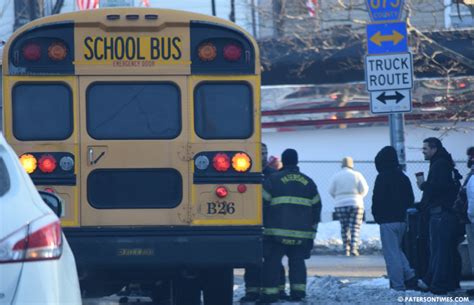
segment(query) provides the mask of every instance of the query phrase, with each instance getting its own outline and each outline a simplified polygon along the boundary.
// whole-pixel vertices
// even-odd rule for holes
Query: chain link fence
[[[323,203],[322,220],[324,222],[332,220],[332,213],[334,210],[334,199],[328,194],[329,186],[332,176],[341,169],[341,161],[317,161],[309,160],[299,162],[300,170],[311,177],[317,185]],[[364,202],[366,211],[366,222],[374,221],[371,212],[371,206],[372,192],[377,174],[374,162],[370,161],[354,160],[354,169],[362,174],[365,178],[369,186],[369,194],[364,198]],[[420,172],[424,172],[426,178],[429,168],[429,161],[407,161],[407,167],[406,174],[411,180],[415,196],[415,202],[421,199],[422,193],[418,188],[416,184],[415,173]],[[466,165],[466,161],[455,161],[457,168],[463,177],[466,177],[469,171]]]

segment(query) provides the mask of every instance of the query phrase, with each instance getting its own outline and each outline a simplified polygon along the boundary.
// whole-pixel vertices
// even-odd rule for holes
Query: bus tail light
[[[36,157],[31,154],[22,154],[19,159],[21,164],[28,174],[30,174],[34,172],[36,170],[38,161],[37,161]]]
[[[36,220],[18,230],[0,241],[0,247],[3,251],[0,252],[0,263],[8,263],[30,261],[35,261],[57,259],[62,255],[62,232],[59,220],[51,213],[46,216]]]
[[[229,61],[233,61],[231,62],[237,61],[241,58],[242,54],[242,48],[238,45],[234,43],[229,43],[224,47],[223,52],[224,58]]]
[[[213,44],[209,42],[205,43],[202,43],[198,48],[198,56],[201,61],[212,61],[216,58],[217,54],[217,50],[214,44]]]
[[[208,157],[204,155],[201,155],[195,159],[195,166],[200,170],[206,170],[209,166],[210,162]]]
[[[37,61],[40,59],[41,55],[41,49],[40,45],[36,43],[31,42],[29,43],[23,47],[23,56],[26,60],[31,61]]]
[[[237,189],[239,193],[245,193],[247,190],[247,186],[245,184],[242,184],[238,185]]]
[[[65,59],[67,55],[67,49],[65,45],[61,42],[52,42],[48,48],[48,56],[51,60],[56,61],[61,61]]]
[[[56,159],[51,155],[47,154],[45,154],[40,158],[38,162],[39,164],[38,166],[40,170],[44,173],[50,173],[54,171],[56,169],[57,165]]]
[[[74,160],[72,157],[68,156],[65,156],[61,158],[59,164],[60,164],[60,168],[64,171],[69,171],[73,169],[74,167]]]
[[[250,157],[245,153],[237,153],[233,156],[232,161],[232,167],[238,172],[244,172],[250,169],[251,163]]]
[[[227,197],[228,193],[228,192],[227,188],[223,186],[218,186],[220,187],[217,187],[215,191],[216,195],[220,198],[224,198]]]
[[[214,156],[213,161],[213,167],[214,167],[216,171],[223,172],[227,171],[230,167],[230,159],[228,155],[224,153],[218,153]]]

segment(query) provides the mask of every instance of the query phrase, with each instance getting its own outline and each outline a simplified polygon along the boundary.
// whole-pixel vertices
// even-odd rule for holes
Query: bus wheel
[[[202,275],[203,290],[204,298],[204,305],[233,305],[233,268],[225,267],[221,268],[209,269],[204,271]]]

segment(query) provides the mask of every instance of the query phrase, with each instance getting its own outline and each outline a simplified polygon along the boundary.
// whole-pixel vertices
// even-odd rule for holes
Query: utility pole
[[[391,144],[396,150],[399,158],[399,162],[402,168],[402,170],[406,171],[406,159],[404,129],[405,129],[404,114],[402,113],[394,113],[389,115],[390,137]]]
[[[256,15],[255,0],[251,0],[251,9],[252,27],[252,33],[255,38],[257,37],[256,19]]]
[[[230,0],[230,3],[231,9],[229,17],[230,21],[235,22],[235,0]]]
[[[215,0],[211,0],[212,14],[214,16],[216,16],[216,9]]]

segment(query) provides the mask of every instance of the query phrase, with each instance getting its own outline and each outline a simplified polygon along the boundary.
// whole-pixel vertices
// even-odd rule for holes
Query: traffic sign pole
[[[389,115],[390,137],[391,146],[393,146],[396,150],[399,158],[399,162],[403,170],[406,171],[406,163],[405,140],[405,136],[404,138],[405,130],[405,122],[403,113],[393,113]]]
[[[412,111],[411,89],[413,85],[413,67],[411,55],[408,51],[407,23],[400,21],[405,0],[366,0],[367,6],[372,23],[367,25],[367,46],[368,54],[365,60],[367,89],[369,93],[372,113],[388,113],[389,118],[390,138],[391,145],[396,149],[402,169],[406,170],[405,140],[404,133],[405,126],[404,113]]]

